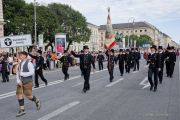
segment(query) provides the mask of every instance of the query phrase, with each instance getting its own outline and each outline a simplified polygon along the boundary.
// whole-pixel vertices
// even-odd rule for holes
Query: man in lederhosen
[[[65,80],[69,79],[68,69],[70,64],[71,64],[71,58],[66,50],[65,52],[64,50],[64,56],[62,56],[59,60],[61,61],[62,65],[62,71],[65,76],[64,79]]]
[[[114,53],[114,49],[110,49],[112,50],[107,50],[106,53],[108,60],[108,65],[107,66],[110,77],[110,82],[113,82],[114,77],[113,73],[114,69],[114,61],[115,63],[114,59],[115,59]]]
[[[19,117],[25,114],[26,114],[24,104],[24,96],[25,96],[30,100],[34,102],[36,104],[37,110],[40,110],[41,104],[40,105],[40,100],[36,97],[32,95],[33,78],[34,72],[34,67],[32,63],[27,59],[28,53],[24,51],[22,52],[20,52],[19,55],[21,61],[17,68],[16,79],[17,77],[17,87],[16,94],[19,104],[20,109],[16,116],[17,117]]]
[[[123,49],[120,49],[118,57],[119,62],[119,66],[120,74],[122,77],[124,73],[124,69],[125,57],[123,53]]]
[[[148,79],[151,86],[150,85],[150,90],[151,92],[154,88],[154,92],[158,91],[157,90],[158,80],[158,71],[160,71],[160,60],[158,54],[159,53],[156,53],[157,48],[156,47],[154,44],[151,48],[151,53],[148,58],[149,69],[148,70]],[[152,78],[154,74],[154,80],[153,82]]]
[[[163,47],[161,46],[159,46],[158,49],[159,58],[161,63],[160,68],[161,68],[159,72],[158,71],[158,76],[160,84],[162,83],[163,79],[163,74],[164,66],[165,54],[163,50]]]
[[[99,70],[103,70],[103,66],[104,56],[100,50],[99,53],[97,57],[98,64],[99,68]]]
[[[39,86],[38,76],[40,76],[41,80],[45,83],[46,86],[48,83],[43,74],[43,70],[44,58],[42,56],[42,51],[40,50],[38,50],[36,54],[36,56],[29,54],[29,56],[36,60],[35,71],[35,87],[33,88],[38,88]]]
[[[83,92],[86,93],[89,89],[90,91],[90,86],[89,82],[91,70],[91,63],[93,67],[93,72],[95,68],[95,65],[93,57],[89,52],[89,50],[88,46],[83,46],[83,49],[84,53],[79,55],[75,54],[72,50],[71,52],[73,56],[78,57],[79,57],[82,64],[82,69],[84,76],[84,85]]]

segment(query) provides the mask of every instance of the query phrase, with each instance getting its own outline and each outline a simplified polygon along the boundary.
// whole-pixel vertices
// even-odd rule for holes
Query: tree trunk
[[[67,50],[69,49],[71,44],[72,44],[71,40],[68,44],[66,51]]]

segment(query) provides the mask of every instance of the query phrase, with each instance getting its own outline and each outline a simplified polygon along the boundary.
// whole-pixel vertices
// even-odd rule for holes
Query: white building
[[[86,24],[88,24],[88,28],[91,30],[91,34],[90,39],[88,42],[82,42],[80,43],[74,42],[71,47],[72,47],[73,50],[77,52],[82,50],[84,45],[88,45],[90,51],[96,51],[100,50],[100,41],[99,36],[100,38],[99,31],[99,27],[93,24],[89,23]]]

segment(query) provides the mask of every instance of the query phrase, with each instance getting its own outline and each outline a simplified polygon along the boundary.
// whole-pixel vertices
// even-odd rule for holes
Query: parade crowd
[[[107,65],[109,76],[109,81],[113,83],[114,77],[114,68],[116,63],[119,67],[119,72],[121,77],[126,73],[133,71],[139,70],[140,66],[140,60],[142,56],[139,48],[123,49],[117,50],[109,49],[105,51],[100,51],[96,53],[94,52],[90,52],[88,46],[84,46],[82,51],[78,52],[78,53],[71,50],[72,49],[65,50],[63,55],[52,53],[48,51],[43,52],[42,50],[33,49],[31,52],[19,51],[15,54],[4,53],[0,54],[0,70],[2,78],[2,82],[9,82],[9,75],[16,74],[17,86],[16,95],[20,106],[20,110],[17,114],[17,117],[21,116],[25,114],[24,101],[24,95],[30,100],[34,102],[38,110],[40,109],[41,103],[39,99],[32,94],[33,80],[33,75],[35,82],[35,88],[39,88],[39,83],[38,78],[40,77],[46,86],[48,85],[48,80],[44,77],[43,73],[43,69],[46,70],[46,69],[51,70],[51,62],[56,63],[54,66],[58,67],[57,62],[59,62],[63,72],[64,76],[64,80],[68,80],[70,77],[68,70],[70,66],[78,65],[81,71],[81,74],[84,78],[84,86],[82,90],[85,93],[90,90],[90,83],[89,85],[90,74],[92,70],[91,67],[92,66],[94,72],[96,69],[95,62],[97,62],[99,71],[104,69],[103,62],[107,61]],[[161,46],[152,45],[149,52],[145,51],[143,53],[143,58],[147,61],[148,69],[148,78],[150,85],[150,91],[157,92],[158,83],[163,84],[163,75],[164,65],[166,65],[166,71],[167,77],[173,78],[174,67],[176,62],[176,59],[179,55],[179,50],[174,48],[173,46],[168,46],[166,49]],[[75,58],[79,59],[75,61]]]

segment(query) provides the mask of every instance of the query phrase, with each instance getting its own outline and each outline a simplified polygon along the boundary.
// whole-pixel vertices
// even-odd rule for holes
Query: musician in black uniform
[[[169,54],[169,64],[170,62],[169,67],[170,68],[169,71],[170,78],[174,77],[173,76],[174,69],[176,61],[176,53],[174,52],[174,48],[173,45],[170,49]]]
[[[130,68],[134,68],[135,62],[135,48],[131,48],[130,54],[131,58],[131,64]]]
[[[89,89],[90,91],[90,86],[89,82],[91,69],[91,63],[93,67],[93,69],[95,69],[95,65],[93,57],[89,52],[89,50],[88,46],[85,46],[83,47],[84,53],[79,55],[75,54],[72,50],[71,52],[73,56],[78,57],[79,57],[82,64],[82,69],[84,76],[84,85],[83,92],[86,93]]]
[[[160,84],[162,83],[163,79],[163,71],[164,67],[165,53],[163,51],[163,47],[161,46],[159,46],[158,49],[159,58],[161,63],[160,68],[161,68],[159,72],[158,71],[158,76]]]
[[[106,53],[108,60],[108,65],[107,66],[110,77],[110,82],[113,82],[114,77],[113,73],[114,69],[114,61],[115,63],[114,59],[115,59],[114,53],[114,49],[110,49],[112,50],[107,50]]]
[[[43,74],[43,70],[44,58],[42,56],[42,51],[40,50],[38,50],[36,54],[36,56],[35,56],[31,54],[29,54],[29,56],[36,60],[35,71],[35,88],[38,88],[39,86],[38,77],[39,75],[41,79],[45,84],[46,86],[48,83]]]
[[[65,76],[64,79],[65,80],[69,79],[68,69],[70,64],[71,64],[71,58],[68,53],[69,52],[65,50],[64,52],[64,56],[62,56],[59,60],[61,61],[62,65],[62,71]]]
[[[104,56],[100,50],[99,53],[97,57],[98,64],[99,68],[99,70],[103,70],[103,62],[105,58],[104,57]]]
[[[83,63],[81,59],[80,60],[80,64],[81,76],[83,76],[84,75],[83,70]],[[84,52],[85,51],[81,50],[80,54],[83,54]]]
[[[136,71],[136,66],[138,71],[139,69],[139,61],[141,57],[141,55],[139,51],[138,52],[138,48],[136,48],[134,54],[134,71]]]
[[[119,63],[119,68],[121,76],[123,76],[124,72],[124,69],[125,57],[123,53],[123,49],[120,49],[118,57]]]
[[[154,93],[155,92],[157,91],[158,79],[158,71],[160,71],[160,60],[158,54],[159,53],[156,53],[157,48],[156,47],[154,44],[151,48],[151,54],[149,54],[148,59],[149,68],[148,71],[148,79],[151,86],[150,87],[150,91],[152,91],[154,87]],[[154,74],[154,80],[153,82],[152,78]]]
[[[165,57],[166,71],[167,77],[170,77],[170,63],[169,59],[170,51],[171,47],[169,46],[168,46],[165,52]]]
[[[129,49],[126,49],[125,60],[125,65],[126,73],[130,73],[131,62],[131,58],[130,51]]]

